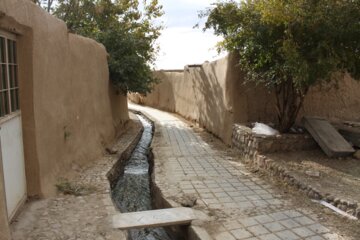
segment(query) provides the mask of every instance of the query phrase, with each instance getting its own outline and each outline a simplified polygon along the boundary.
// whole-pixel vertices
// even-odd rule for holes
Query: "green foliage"
[[[46,11],[51,12],[52,10],[52,6],[54,2],[54,0],[32,0],[32,1],[40,6],[46,10]]]
[[[140,9],[139,0],[58,0],[58,6],[54,13],[58,17],[66,22],[70,31],[96,40],[105,46],[109,54],[109,66],[110,78],[116,88],[125,94],[128,91],[134,92],[147,93],[151,91],[152,85],[157,81],[152,76],[152,72],[151,65],[153,64],[158,49],[155,43],[160,34],[161,26],[156,23],[156,19],[163,15],[162,8],[158,3],[159,0],[143,1],[143,5],[144,9]]]
[[[310,86],[331,80],[335,73],[340,74],[348,73],[357,80],[360,76],[360,1],[356,0],[294,0],[290,1],[278,0],[249,0],[239,2],[233,1],[217,2],[214,7],[200,14],[207,17],[205,29],[213,28],[216,34],[224,37],[223,41],[219,43],[219,49],[239,52],[240,66],[246,74],[246,80],[263,84],[276,92],[279,127],[281,131],[286,131],[292,126],[301,107],[305,96]]]

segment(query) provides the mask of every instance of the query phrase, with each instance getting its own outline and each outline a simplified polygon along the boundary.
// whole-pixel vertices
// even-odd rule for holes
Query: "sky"
[[[159,2],[162,6],[165,13],[161,20],[163,21],[165,28],[162,32],[162,34],[158,40],[160,51],[157,59],[155,69],[183,69],[185,65],[192,64],[200,64],[206,61],[212,61],[225,55],[225,53],[219,56],[215,48],[216,43],[221,39],[215,36],[212,31],[208,30],[204,33],[201,28],[192,28],[200,21],[204,23],[204,19],[201,21],[198,17],[198,11],[206,9],[215,0],[159,0]]]
[[[185,65],[196,64],[200,64],[206,61],[213,61],[226,55],[226,53],[218,54],[215,48],[216,43],[222,38],[215,36],[211,30],[203,32],[202,28],[206,19],[199,20],[198,12],[211,6],[211,3],[216,2],[216,0],[159,0],[159,3],[163,6],[164,14],[161,19],[165,27],[158,41],[160,49],[155,65],[155,69],[183,69]],[[200,20],[200,28],[193,28]],[[55,0],[53,4],[57,4],[57,0]]]

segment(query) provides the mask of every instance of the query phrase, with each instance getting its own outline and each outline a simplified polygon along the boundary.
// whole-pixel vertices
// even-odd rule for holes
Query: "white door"
[[[1,143],[1,152],[3,165],[5,188],[6,199],[8,216],[10,220],[22,204],[26,198],[26,185],[25,170],[24,157],[22,135],[21,118],[21,114],[16,114],[18,115],[14,117],[2,124],[1,125],[0,135]]]
[[[3,170],[8,216],[10,220],[26,198],[26,185],[25,170],[23,146],[22,131],[21,116],[19,100],[19,84],[18,73],[16,36],[0,31],[0,128],[1,154],[3,166]]]

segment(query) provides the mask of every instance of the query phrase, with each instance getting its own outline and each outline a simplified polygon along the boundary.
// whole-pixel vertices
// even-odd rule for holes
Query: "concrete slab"
[[[340,157],[349,155],[355,152],[355,151],[352,147],[341,135],[329,122],[323,119],[317,118],[308,117],[304,117],[303,122],[304,126],[307,130],[312,136],[326,154],[330,157]]]
[[[178,225],[186,225],[191,223],[191,221],[196,219],[195,214],[191,208],[180,207],[182,208],[172,208],[146,211],[125,213],[118,214],[113,217],[113,228],[124,229],[142,228],[151,227],[158,227]]]

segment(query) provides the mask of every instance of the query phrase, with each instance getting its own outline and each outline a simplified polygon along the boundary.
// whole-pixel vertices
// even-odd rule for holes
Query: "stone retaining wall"
[[[306,134],[284,134],[273,136],[268,136],[256,134],[252,133],[252,129],[244,125],[238,124],[234,124],[233,129],[232,140],[233,146],[237,147],[244,156],[246,158],[252,159],[258,154],[271,153],[275,152],[288,151],[292,151],[309,150],[313,149],[317,147],[317,145],[310,135]]]
[[[342,199],[329,193],[324,193],[314,187],[303,182],[278,163],[263,154],[284,151],[293,151],[310,150],[316,148],[317,146],[316,142],[307,134],[284,134],[276,136],[265,136],[252,133],[251,128],[240,124],[234,124],[233,129],[232,142],[234,147],[238,148],[245,161],[255,168],[264,171],[268,174],[276,177],[289,185],[294,187],[308,196],[310,199],[323,200],[360,219],[360,204],[351,200]]]

